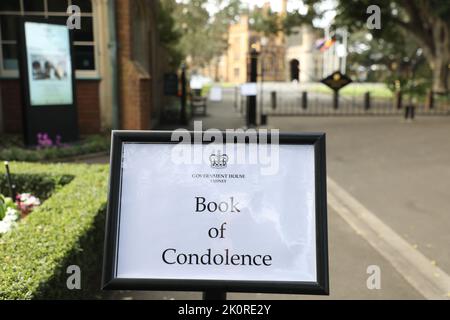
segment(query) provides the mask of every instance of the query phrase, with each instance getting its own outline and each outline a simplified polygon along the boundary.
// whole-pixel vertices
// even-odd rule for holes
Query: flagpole
[[[328,54],[330,53],[326,52],[329,50],[325,50],[323,54],[323,76],[324,78],[327,76],[328,72]],[[324,38],[326,42],[329,38],[329,25],[327,25],[324,29]]]
[[[342,74],[346,74],[346,63],[348,48],[348,33],[347,28],[343,28],[342,31],[342,44],[345,49],[345,53],[343,57],[342,58],[341,72]]]

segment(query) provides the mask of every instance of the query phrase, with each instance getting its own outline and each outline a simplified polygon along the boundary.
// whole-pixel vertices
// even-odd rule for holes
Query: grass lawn
[[[392,98],[393,94],[384,83],[352,83],[340,90],[340,94],[343,96],[353,97],[351,96],[359,97],[363,96],[365,92],[370,92],[372,97],[381,98]],[[323,93],[327,93],[331,94],[333,91],[325,85],[320,83],[307,84],[307,90],[312,92]]]

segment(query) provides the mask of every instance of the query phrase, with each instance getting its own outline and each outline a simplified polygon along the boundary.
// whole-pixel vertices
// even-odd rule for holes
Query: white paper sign
[[[241,95],[246,96],[256,96],[257,94],[257,84],[255,83],[246,83],[241,85]]]
[[[212,87],[210,91],[209,98],[210,101],[216,101],[218,102],[222,100],[222,91],[221,87]]]
[[[316,260],[314,145],[279,145],[279,167],[277,174],[261,175],[260,164],[239,163],[228,151],[225,159],[224,154],[212,153],[209,162],[190,164],[174,164],[172,149],[181,145],[136,143],[124,143],[123,148],[117,263],[117,277],[139,279],[189,279],[261,281],[317,281]],[[201,145],[191,144],[182,146],[185,153],[199,154]],[[224,146],[226,151],[232,144]]]
[[[72,80],[72,72],[69,33],[66,25],[60,25],[32,22],[25,22],[25,29],[27,56],[28,72],[30,96],[30,103],[32,106],[39,105],[69,105],[73,103]]]

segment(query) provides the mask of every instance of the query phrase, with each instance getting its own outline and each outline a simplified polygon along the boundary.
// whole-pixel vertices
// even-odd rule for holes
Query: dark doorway
[[[299,81],[300,64],[298,60],[296,59],[294,59],[290,61],[290,69],[291,81]]]

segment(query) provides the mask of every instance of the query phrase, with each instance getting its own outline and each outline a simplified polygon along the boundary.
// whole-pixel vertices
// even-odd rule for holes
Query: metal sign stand
[[[15,190],[14,192],[15,187],[12,183],[11,175],[10,172],[9,165],[8,161],[5,161],[4,164],[5,165],[7,181],[10,193],[11,198],[15,201]]]
[[[227,293],[225,291],[217,290],[208,290],[203,292],[203,300],[226,300]]]

